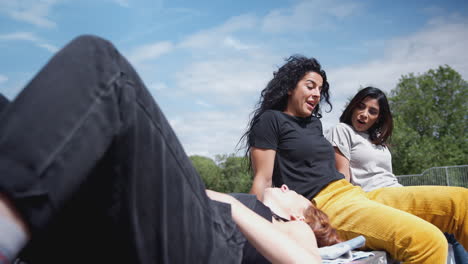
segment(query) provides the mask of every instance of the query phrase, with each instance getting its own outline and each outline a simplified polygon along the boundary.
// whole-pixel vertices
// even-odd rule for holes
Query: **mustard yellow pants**
[[[468,250],[468,211],[468,189],[460,187],[430,186],[392,187],[378,189],[368,193],[344,180],[332,182],[314,197],[317,206],[329,216],[332,226],[337,229],[341,238],[347,240],[363,234],[366,238],[366,247],[375,250],[385,250],[395,259],[408,263],[426,263],[431,264],[446,263],[448,248],[447,240],[442,232],[452,233],[464,247]]]

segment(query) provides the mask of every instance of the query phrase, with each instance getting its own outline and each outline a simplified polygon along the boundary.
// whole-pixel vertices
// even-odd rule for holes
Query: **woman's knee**
[[[80,35],[72,40],[58,53],[60,58],[64,58],[75,63],[82,63],[83,66],[88,65],[96,65],[92,67],[99,71],[111,68],[115,70],[117,65],[116,58],[120,55],[115,46],[110,41],[94,35]]]
[[[447,257],[448,251],[448,243],[443,233],[435,226],[429,224],[424,227],[418,228],[412,233],[402,237],[399,242],[399,254],[404,262],[417,263],[444,263]]]
[[[113,49],[113,44],[109,41],[105,39],[95,35],[86,34],[84,35],[80,35],[76,37],[70,41],[69,45],[80,46],[93,46],[108,47],[112,47]]]

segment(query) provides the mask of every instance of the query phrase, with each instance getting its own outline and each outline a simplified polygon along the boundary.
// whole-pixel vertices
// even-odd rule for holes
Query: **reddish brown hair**
[[[333,245],[343,241],[339,237],[336,231],[330,224],[328,216],[322,211],[316,207],[313,202],[311,206],[310,206],[304,211],[305,221],[312,229],[316,237],[318,247],[321,247]]]

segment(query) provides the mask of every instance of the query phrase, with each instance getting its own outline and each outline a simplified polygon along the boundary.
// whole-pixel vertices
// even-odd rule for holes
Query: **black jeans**
[[[9,104],[9,101],[4,95],[0,94],[0,113],[2,112],[5,107]]]
[[[29,263],[236,263],[240,262],[242,241],[231,218],[229,205],[211,201],[205,194],[205,187],[163,114],[132,67],[109,42],[93,36],[81,36],[71,42],[50,60],[0,116],[0,191],[11,199],[31,228],[32,240],[22,252],[20,257]]]

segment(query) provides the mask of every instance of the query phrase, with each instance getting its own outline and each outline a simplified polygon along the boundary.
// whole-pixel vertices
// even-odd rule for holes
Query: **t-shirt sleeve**
[[[279,124],[274,112],[272,111],[265,111],[259,118],[257,122],[253,125],[251,133],[249,138],[249,142],[250,146],[263,149],[271,149],[276,150],[278,146],[279,142]]]
[[[345,157],[349,160],[350,160],[351,156],[350,151],[351,153],[352,139],[351,134],[349,129],[346,124],[340,123],[334,127],[329,130],[326,137],[327,139],[333,146],[338,148]]]

